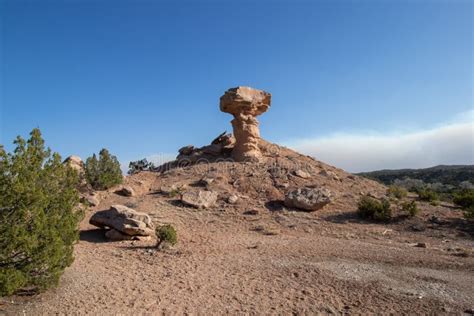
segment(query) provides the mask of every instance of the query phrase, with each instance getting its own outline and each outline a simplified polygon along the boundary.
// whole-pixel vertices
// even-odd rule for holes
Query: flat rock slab
[[[123,234],[131,236],[149,236],[154,234],[154,227],[150,217],[144,213],[140,213],[132,209],[122,205],[113,205],[110,209],[97,212],[90,219],[90,224],[102,228],[110,227],[116,230]]]

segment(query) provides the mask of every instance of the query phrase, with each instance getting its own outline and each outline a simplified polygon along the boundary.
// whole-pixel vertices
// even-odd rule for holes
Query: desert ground
[[[474,313],[474,245],[472,225],[462,217],[462,211],[446,203],[434,206],[424,202],[417,202],[422,212],[412,219],[397,215],[390,223],[376,223],[359,219],[356,214],[356,199],[369,191],[376,195],[384,194],[386,187],[373,181],[348,174],[341,170],[279,147],[278,157],[271,158],[263,168],[252,170],[244,169],[252,165],[230,163],[220,170],[216,165],[179,167],[163,172],[143,172],[127,177],[125,183],[136,192],[131,198],[119,195],[112,190],[100,192],[100,204],[88,210],[80,228],[80,240],[75,248],[75,262],[66,271],[57,288],[34,296],[20,295],[2,299],[0,309],[5,315],[33,315],[98,314],[105,315],[204,314],[451,314]],[[176,246],[159,250],[155,248],[156,240],[110,242],[105,239],[103,230],[89,224],[88,220],[96,211],[106,209],[115,204],[122,204],[149,215],[157,225],[169,223],[176,227],[179,241]],[[315,212],[306,212],[288,208],[281,202],[286,187],[275,182],[287,181],[290,188],[302,185],[324,185],[335,194],[334,202]],[[214,190],[219,193],[219,200],[212,208],[198,209],[184,205],[168,188],[177,184],[190,189]],[[274,161],[288,166],[290,161],[306,162],[307,179],[296,176],[292,172],[275,178]],[[235,194],[240,198],[233,205],[226,202],[227,194]],[[214,181],[201,182],[212,173]]]

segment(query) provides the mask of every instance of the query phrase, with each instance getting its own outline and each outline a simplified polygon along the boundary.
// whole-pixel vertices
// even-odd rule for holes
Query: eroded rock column
[[[259,129],[259,122],[255,117],[267,111],[270,106],[271,100],[271,94],[267,92],[247,87],[238,87],[227,90],[220,100],[220,107],[221,111],[232,114],[235,118],[232,120],[233,132],[236,142],[231,156],[237,161],[258,161],[262,156],[259,147],[260,134]]]

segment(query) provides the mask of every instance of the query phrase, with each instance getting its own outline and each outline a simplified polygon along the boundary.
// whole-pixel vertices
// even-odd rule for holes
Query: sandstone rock
[[[255,209],[250,209],[252,210],[248,210],[243,213],[245,215],[258,215],[259,213],[259,211]]]
[[[192,145],[189,145],[185,146],[179,149],[179,154],[182,155],[189,155],[193,152],[194,148],[194,146]]]
[[[100,201],[97,195],[88,195],[90,194],[81,197],[81,202],[89,204],[91,206],[95,206],[99,205]]]
[[[302,188],[290,192],[286,194],[285,199],[285,206],[292,208],[297,208],[310,211],[314,211],[319,209],[331,202],[331,194],[329,190],[322,188]]]
[[[212,141],[211,144],[220,144],[224,147],[229,147],[234,145],[235,143],[235,139],[232,134],[228,134],[225,132],[221,134]]]
[[[332,179],[336,181],[341,181],[341,179],[333,172],[328,170],[324,170],[324,169],[320,171],[319,174],[328,178]]]
[[[267,111],[270,106],[271,100],[271,94],[267,92],[247,87],[238,87],[227,90],[220,100],[220,107],[221,111],[232,114],[234,118],[232,121],[233,131],[236,141],[234,148],[232,152],[232,157],[237,161],[258,161],[262,156],[259,146],[260,134],[256,117],[257,116]]]
[[[63,163],[65,164],[69,164],[73,169],[81,173],[84,172],[84,163],[80,157],[72,155],[66,158]]]
[[[135,196],[135,193],[132,187],[128,186],[123,186],[116,190],[115,193],[123,196],[130,197]]]
[[[181,201],[185,204],[193,207],[200,208],[208,208],[212,206],[216,203],[218,194],[216,193],[218,192],[209,191],[205,191],[200,190],[196,191],[191,191],[185,192],[182,196]]]
[[[147,236],[154,234],[154,227],[150,217],[146,214],[137,212],[132,209],[122,205],[114,205],[109,209],[95,213],[90,219],[90,224],[102,228],[108,227],[117,230],[122,233],[127,235],[134,236],[136,235]]]
[[[111,229],[107,231],[105,235],[107,239],[108,239],[112,241],[133,240],[133,236],[128,235],[124,234],[119,231],[115,229]]]
[[[215,156],[219,156],[222,152],[222,144],[210,144],[212,145],[208,145],[201,148],[201,151],[205,154],[213,155]]]
[[[78,190],[83,193],[91,190],[87,182],[85,174],[85,167],[84,163],[81,159],[80,157],[72,155],[67,158],[63,161],[63,164],[67,164],[68,165],[73,169],[77,171],[79,176],[79,185]]]
[[[306,179],[310,178],[311,176],[310,174],[300,169],[299,169],[294,172],[295,175],[301,178]]]
[[[235,204],[237,203],[239,199],[237,195],[233,194],[234,195],[230,195],[227,200],[228,203],[231,204]]]

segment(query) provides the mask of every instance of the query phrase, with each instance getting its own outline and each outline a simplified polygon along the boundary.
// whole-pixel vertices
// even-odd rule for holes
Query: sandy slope
[[[109,192],[102,193],[102,203],[90,212],[81,225],[81,239],[75,249],[76,261],[66,271],[58,288],[33,297],[13,297],[0,300],[0,310],[7,314],[45,315],[60,314],[127,315],[166,314],[257,314],[378,313],[437,314],[460,313],[473,308],[474,284],[473,228],[463,220],[461,212],[446,205],[437,207],[421,202],[422,213],[415,218],[406,219],[395,213],[396,219],[390,224],[377,224],[360,221],[355,215],[357,201],[362,194],[384,195],[386,188],[378,183],[348,174],[344,171],[278,146],[264,143],[265,164],[256,165],[228,162],[219,164],[195,165],[159,173],[144,172],[127,178],[125,183],[133,187],[137,196],[128,198]],[[106,242],[103,233],[88,224],[88,219],[94,211],[105,209],[114,204],[123,204],[150,215],[157,224],[171,223],[178,229],[179,243],[173,250],[155,251],[154,242]],[[300,212],[285,208],[281,201],[286,190],[302,186],[323,186],[333,193],[334,201],[323,209],[312,213]],[[160,193],[161,189],[180,184],[190,190],[212,190],[219,193],[218,205],[208,210],[200,210],[184,207],[177,198]],[[239,196],[238,204],[231,205],[225,201],[231,193]],[[310,174],[310,178],[302,178],[294,174],[299,168]],[[213,182],[202,185],[202,177],[213,177]],[[427,248],[413,247],[420,242],[427,243]]]
[[[325,210],[313,213],[306,213],[283,210],[260,210],[258,215],[244,215],[238,210],[197,210],[183,207],[164,195],[152,193],[128,199],[110,193],[97,209],[103,209],[114,203],[132,204],[137,210],[148,212],[159,223],[173,223],[177,228],[180,239],[179,245],[173,250],[158,252],[152,246],[154,242],[105,242],[101,233],[84,221],[74,263],[65,273],[58,288],[34,297],[11,297],[2,307],[6,314],[48,315],[55,314],[137,315],[150,314],[219,314],[223,313],[252,314],[376,313],[459,313],[473,307],[474,259],[472,253],[474,243],[471,236],[454,225],[459,222],[459,212],[441,207],[434,208],[423,204],[423,212],[419,217],[408,222],[386,225],[359,222],[350,210]],[[434,213],[448,224],[436,226],[427,221]],[[427,225],[424,232],[413,232],[409,227],[413,224]],[[428,248],[413,247],[413,243],[424,241],[428,244]]]

